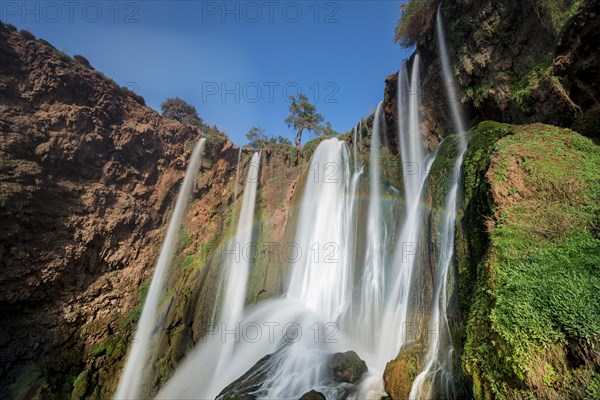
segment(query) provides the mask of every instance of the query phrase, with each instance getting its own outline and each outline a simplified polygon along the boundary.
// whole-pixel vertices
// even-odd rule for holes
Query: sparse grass
[[[567,21],[580,10],[584,2],[583,0],[531,0],[532,4],[537,15],[544,26],[550,31],[557,36],[562,30]]]
[[[541,84],[545,79],[547,71],[552,68],[550,64],[545,62],[537,65],[527,74],[522,77],[517,84],[511,88],[511,93],[513,101],[525,112],[530,112],[532,108],[532,94],[536,92]]]

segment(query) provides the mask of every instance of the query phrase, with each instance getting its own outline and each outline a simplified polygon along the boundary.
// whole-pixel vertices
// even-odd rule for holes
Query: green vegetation
[[[491,123],[483,123],[473,130],[464,168],[465,200],[463,224],[468,236],[475,233],[468,244],[459,245],[459,273],[463,267],[465,276],[459,280],[462,296],[471,299],[467,294],[474,289],[470,308],[463,365],[468,375],[472,376],[475,398],[514,398],[524,396],[543,398],[572,398],[583,397],[585,390],[595,390],[592,379],[594,364],[600,354],[600,304],[596,298],[600,288],[600,239],[598,233],[600,210],[600,149],[589,140],[571,131],[543,125],[516,127]],[[475,255],[485,255],[476,263],[465,254],[470,251]],[[478,241],[487,245],[483,248],[474,247]]]
[[[144,106],[146,105],[144,97],[132,91],[129,87],[123,86],[119,88],[123,94],[127,96],[133,97],[135,101],[139,103],[140,105]]]
[[[246,135],[246,137],[249,141],[248,146],[255,149],[259,149],[269,145],[275,144],[292,145],[291,141],[284,137],[280,136],[276,136],[276,137],[266,134],[264,129],[257,127],[252,127]]]
[[[127,320],[125,324],[125,328],[127,328],[131,325],[136,323],[139,319],[141,315],[143,308],[144,303],[150,287],[150,282],[143,282],[137,290],[138,292],[138,299],[139,301],[137,306],[132,310],[131,314]]]
[[[532,102],[536,101],[532,96],[539,88],[541,84],[545,81],[548,74],[552,67],[548,61],[537,65],[528,73],[521,78],[518,83],[511,88],[511,93],[513,101],[525,112],[530,112],[533,106]]]
[[[544,26],[549,30],[556,35],[558,35],[568,20],[580,10],[584,2],[583,0],[531,0],[532,4],[537,15]]]
[[[84,398],[87,390],[88,384],[87,380],[88,376],[87,370],[85,370],[79,374],[75,380],[73,384],[73,391],[71,397],[73,399],[80,399]]]
[[[439,2],[431,0],[410,0],[405,3],[401,4],[401,16],[396,26],[395,30],[394,41],[399,43],[403,47],[408,48],[417,45],[425,33],[429,32],[433,29],[433,25],[435,20],[435,13]],[[558,36],[568,20],[580,10],[584,4],[584,0],[530,0],[534,11],[542,23],[553,35]],[[487,23],[480,28],[489,34],[493,34],[498,25],[488,25]]]
[[[438,2],[431,0],[412,0],[405,3],[401,4],[401,16],[397,24],[395,31],[394,41],[399,43],[403,47],[408,48],[416,45],[422,37],[423,33],[429,31],[432,27],[435,12]]]
[[[300,93],[297,98],[292,96],[290,96],[291,103],[289,107],[290,115],[284,120],[288,127],[292,127],[297,130],[295,138],[295,144],[298,149],[300,147],[302,136],[304,130],[311,131],[316,135],[320,135],[324,129],[320,125],[324,119],[322,115],[316,112],[316,106],[310,103],[304,94]]]
[[[3,26],[8,30],[13,32],[18,30],[17,29],[15,25],[8,23],[3,23]]]
[[[196,108],[178,97],[166,99],[161,105],[161,112],[164,117],[168,118],[200,128],[200,129],[204,129],[205,125],[203,121],[199,116]]]
[[[11,79],[8,77],[4,75],[0,74],[0,91],[3,91],[9,88],[10,87]]]

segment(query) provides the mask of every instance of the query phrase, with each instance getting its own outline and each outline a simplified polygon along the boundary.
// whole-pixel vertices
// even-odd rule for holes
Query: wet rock
[[[314,390],[311,390],[300,397],[299,400],[326,400],[326,397],[321,393]]]
[[[329,377],[332,381],[337,382],[355,383],[359,381],[363,374],[367,372],[368,368],[365,362],[353,351],[349,351],[344,353],[335,353],[331,358],[329,362]]]

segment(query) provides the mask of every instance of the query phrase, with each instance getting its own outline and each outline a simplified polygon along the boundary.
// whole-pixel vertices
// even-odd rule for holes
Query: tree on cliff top
[[[186,123],[199,128],[204,128],[204,122],[199,116],[196,108],[178,97],[173,98],[167,98],[161,105],[161,111],[163,116],[183,123]]]
[[[304,130],[312,131],[316,135],[322,134],[322,128],[320,125],[324,119],[322,115],[316,112],[316,106],[310,103],[304,94],[300,93],[297,98],[290,95],[291,103],[289,107],[290,115],[284,120],[288,127],[293,127],[297,132],[294,140],[296,147],[300,147],[302,136]]]

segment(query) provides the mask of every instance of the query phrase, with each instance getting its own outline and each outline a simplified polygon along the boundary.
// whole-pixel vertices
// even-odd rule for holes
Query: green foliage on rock
[[[483,122],[471,132],[471,139],[464,166],[465,198],[461,224],[467,236],[475,234],[467,245],[459,230],[459,268],[464,267],[469,279],[460,280],[463,294],[474,290],[470,307],[463,364],[467,374],[472,378],[475,398],[511,398],[531,396],[538,398],[583,398],[594,374],[600,354],[600,305],[597,295],[600,291],[600,239],[598,232],[600,209],[600,149],[589,140],[572,131],[539,124],[526,126],[510,126]],[[468,260],[467,252],[483,255],[479,260]],[[483,241],[485,248],[473,248],[477,238]]]

